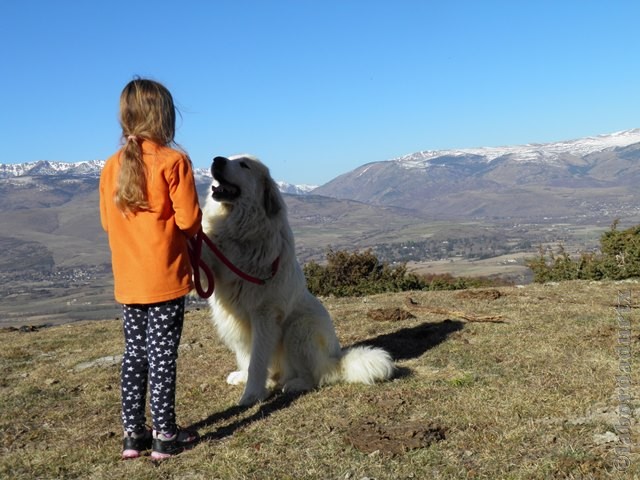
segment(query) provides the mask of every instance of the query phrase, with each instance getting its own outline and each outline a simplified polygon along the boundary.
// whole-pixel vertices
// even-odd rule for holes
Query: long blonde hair
[[[133,213],[149,209],[147,190],[147,179],[141,143],[144,138],[160,145],[174,145],[176,110],[171,93],[162,84],[148,79],[136,78],[127,84],[123,90],[120,99],[119,119],[122,129],[122,134],[124,145],[121,151],[121,163],[115,195],[115,202],[120,211]]]

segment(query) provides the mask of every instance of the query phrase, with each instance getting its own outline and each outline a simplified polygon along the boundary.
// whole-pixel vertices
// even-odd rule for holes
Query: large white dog
[[[263,285],[239,277],[206,247],[203,252],[203,259],[214,271],[215,290],[209,301],[212,311],[212,319],[224,343],[235,353],[238,370],[228,374],[227,382],[231,384],[247,383],[239,405],[250,405],[268,398],[272,386],[277,385],[287,392],[306,391],[325,384],[341,381],[370,384],[391,378],[395,368],[390,355],[382,349],[363,346],[341,350],[330,315],[318,299],[308,291],[304,275],[296,259],[293,234],[288,223],[285,204],[266,166],[252,156],[237,156],[229,158],[215,157],[211,169],[214,181],[204,209],[203,229],[226,258],[241,272],[257,279],[266,279]]]

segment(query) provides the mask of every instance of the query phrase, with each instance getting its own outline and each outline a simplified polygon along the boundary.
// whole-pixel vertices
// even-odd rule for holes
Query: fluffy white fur
[[[228,159],[216,158],[212,166],[214,181],[204,208],[203,229],[223,253],[242,271],[257,278],[270,278],[273,261],[279,256],[279,268],[276,274],[263,285],[256,285],[240,278],[230,270],[207,247],[203,253],[204,259],[214,270],[215,290],[209,301],[212,311],[212,320],[225,344],[236,354],[237,370],[228,375],[227,382],[231,384],[247,383],[239,404],[248,406],[269,397],[271,387],[278,386],[286,392],[305,391],[325,384],[341,381],[369,384],[391,378],[395,369],[391,356],[383,349],[364,346],[341,350],[330,315],[318,299],[307,290],[304,275],[296,259],[293,234],[288,223],[285,204],[275,183],[270,176],[268,168],[256,158],[244,155]]]

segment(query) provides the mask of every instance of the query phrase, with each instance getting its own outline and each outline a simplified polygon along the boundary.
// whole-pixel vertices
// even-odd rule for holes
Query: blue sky
[[[0,125],[2,132],[1,164],[41,160],[74,161],[105,159],[119,147],[118,100],[121,89],[135,74],[159,80],[170,89],[182,114],[176,137],[198,167],[208,167],[213,156],[247,152],[258,155],[271,169],[274,178],[295,183],[322,184],[365,163],[384,160],[421,150],[507,145],[562,140],[640,127],[640,2],[588,0],[433,1],[425,0],[325,0],[135,1],[3,0],[0,5]]]

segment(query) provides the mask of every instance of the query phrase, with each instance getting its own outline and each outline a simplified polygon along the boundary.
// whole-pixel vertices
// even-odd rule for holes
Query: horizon
[[[456,148],[439,150],[424,150],[410,153],[403,156],[380,161],[380,162],[391,161],[406,161],[410,160],[412,156],[419,154],[431,154],[428,159],[422,159],[428,161],[434,158],[438,158],[439,154],[448,154],[456,152],[465,153],[487,153],[494,151],[506,150],[523,149],[526,147],[546,147],[552,145],[561,145],[565,143],[572,143],[580,140],[599,139],[604,137],[614,141],[610,142],[605,146],[599,145],[594,149],[598,151],[604,148],[610,148],[632,144],[628,142],[616,142],[615,139],[625,135],[634,134],[640,141],[640,128],[631,128],[615,132],[605,133],[585,137],[559,140],[559,141],[540,143],[530,143],[515,145],[485,146],[457,149]],[[104,163],[107,159],[100,159],[69,161],[59,160],[42,159],[18,163],[4,163],[0,162],[0,166],[15,165],[36,165],[43,162],[53,164],[76,165],[86,163]],[[285,179],[274,178],[274,181],[285,186],[298,187],[312,187],[317,188],[333,180],[338,177],[335,177],[324,183],[293,183]],[[198,166],[194,165],[193,170],[201,175],[210,176],[210,166]],[[366,164],[355,166],[349,173],[366,165]]]
[[[6,76],[0,77],[0,99],[3,105],[3,152],[0,163],[27,163],[42,160],[72,163],[106,159],[119,148],[118,99],[123,86],[136,75],[157,79],[171,90],[180,113],[175,140],[189,153],[196,168],[207,168],[213,156],[250,152],[268,165],[274,178],[293,184],[323,184],[362,165],[397,158],[417,152],[557,142],[624,131],[639,125],[640,97],[637,93],[640,71],[634,54],[640,46],[634,22],[640,12],[640,3],[624,0],[607,3],[574,0],[527,3],[494,0],[481,3],[465,0],[447,6],[414,0],[394,4],[379,0],[328,1],[320,3],[280,0],[266,4],[256,1],[197,2],[176,6],[165,0],[153,2],[117,0],[99,5],[43,1],[1,3],[0,16],[4,21],[0,34]],[[147,36],[132,37],[127,16],[142,12],[148,25],[160,25],[157,36],[152,28]]]

